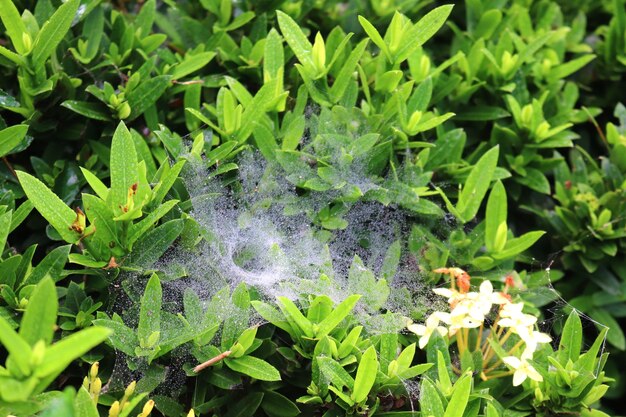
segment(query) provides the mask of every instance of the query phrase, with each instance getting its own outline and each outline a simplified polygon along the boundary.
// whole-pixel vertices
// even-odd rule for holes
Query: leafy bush
[[[602,398],[618,398],[625,390],[617,372],[626,344],[620,321],[626,314],[626,194],[626,98],[617,86],[624,74],[626,7],[623,1],[469,0],[453,5],[432,1],[198,1],[0,0],[0,189],[0,412],[17,416],[250,416],[341,415],[446,417],[551,415],[605,416],[621,407]]]

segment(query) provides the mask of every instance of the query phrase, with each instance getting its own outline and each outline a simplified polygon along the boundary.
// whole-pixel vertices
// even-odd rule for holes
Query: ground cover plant
[[[450,4],[438,1],[126,0],[0,0],[0,416],[254,416],[507,417],[571,415],[593,417],[623,414],[624,381],[621,372],[626,342],[622,326],[626,311],[626,99],[621,83],[626,67],[626,5],[623,0],[467,0]]]

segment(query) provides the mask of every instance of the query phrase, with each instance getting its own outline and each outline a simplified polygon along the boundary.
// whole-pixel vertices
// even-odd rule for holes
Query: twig
[[[228,350],[224,352],[193,368],[193,373],[197,373],[210,366],[216,363],[217,363],[227,357],[231,354],[231,350]]]

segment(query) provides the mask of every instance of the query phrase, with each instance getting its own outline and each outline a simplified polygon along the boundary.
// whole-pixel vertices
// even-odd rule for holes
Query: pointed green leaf
[[[300,62],[305,68],[309,75],[313,76],[315,72],[315,65],[312,56],[312,45],[302,31],[299,26],[290,16],[279,10],[276,11],[279,26],[284,38]]]
[[[117,127],[112,139],[110,163],[111,189],[109,195],[109,203],[115,214],[122,212],[121,208],[127,204],[129,189],[138,182],[137,153],[131,135],[124,123],[120,122]]]
[[[16,51],[20,54],[24,54],[27,52],[24,46],[22,35],[28,32],[16,7],[14,1],[10,0],[0,0],[0,17],[5,28],[6,33],[11,40]]]
[[[578,312],[573,308],[568,318],[563,329],[559,343],[559,347],[558,354],[560,363],[565,364],[569,360],[576,362],[580,356],[582,344],[582,323]]]
[[[46,256],[32,271],[21,285],[39,284],[45,277],[49,276],[54,282],[58,282],[62,277],[62,272],[67,260],[72,245],[64,245],[53,250],[49,253]]]
[[[392,60],[390,53],[389,48],[382,37],[378,31],[366,18],[362,16],[358,16],[359,22],[369,37],[374,43],[385,55],[391,63]]]
[[[173,80],[177,80],[186,76],[202,68],[208,64],[215,56],[215,52],[202,52],[197,54],[185,56],[185,59],[181,62],[174,66],[171,74]]]
[[[464,185],[457,202],[456,209],[461,216],[462,222],[468,222],[475,217],[492,180],[497,164],[499,153],[499,145],[488,151],[483,155],[472,169]]]
[[[30,364],[31,348],[27,342],[15,332],[9,322],[0,314],[0,342],[2,345],[11,356],[18,368],[25,374],[29,372]]]
[[[79,234],[70,228],[78,215],[70,208],[57,196],[40,181],[31,175],[21,171],[16,171],[18,178],[28,198],[39,212],[56,230],[63,239],[69,243],[76,243],[79,239]]]
[[[465,374],[459,378],[454,385],[452,394],[443,417],[463,417],[469,399],[472,383],[471,374]]]
[[[170,85],[172,75],[162,75],[146,80],[142,80],[138,86],[127,93],[127,101],[131,108],[131,113],[127,120],[131,121],[138,117],[142,114],[159,99]]]
[[[152,274],[148,282],[141,300],[139,320],[137,332],[139,340],[147,340],[152,333],[160,331],[162,296],[162,289],[160,281],[157,274]]]
[[[0,157],[4,156],[8,154],[21,143],[26,134],[28,130],[28,125],[19,124],[21,125],[16,125],[0,130]]]
[[[90,327],[68,336],[46,349],[42,363],[35,369],[35,374],[39,377],[46,377],[55,376],[60,373],[73,361],[104,341],[111,332],[109,329],[102,327]]]
[[[338,362],[327,356],[318,356],[316,359],[321,373],[336,387],[340,389],[347,387],[351,392],[354,388],[355,382],[353,378]]]
[[[503,249],[506,242],[507,198],[506,192],[501,181],[497,181],[492,188],[487,204],[485,219],[485,241],[486,247],[489,252],[499,251]],[[502,227],[504,223],[504,239],[498,239],[499,231]]]
[[[316,335],[318,338],[326,335],[333,331],[350,313],[360,298],[361,298],[361,294],[355,294],[348,297],[343,301],[325,318],[319,323]]]
[[[267,362],[261,359],[251,356],[245,356],[235,359],[225,359],[226,366],[235,371],[251,377],[258,380],[267,381],[280,381],[281,379],[279,371]]]
[[[421,19],[408,31],[404,35],[402,44],[395,55],[395,62],[398,63],[405,60],[420,46],[432,37],[445,23],[452,10],[453,5],[443,5],[432,10]]]
[[[359,363],[355,380],[354,387],[351,397],[356,403],[361,403],[367,398],[375,382],[378,369],[378,361],[376,351],[374,347],[370,346],[363,354]]]
[[[54,53],[56,48],[63,39],[69,30],[78,8],[80,4],[80,0],[69,0],[63,3],[51,17],[43,26],[39,32],[34,43],[31,56],[33,68],[42,67],[47,59]]]
[[[508,258],[513,257],[521,253],[533,245],[538,239],[542,237],[545,233],[544,231],[532,231],[525,234],[517,238],[511,239],[507,242],[503,250],[499,252],[492,255],[495,259],[502,260]]]

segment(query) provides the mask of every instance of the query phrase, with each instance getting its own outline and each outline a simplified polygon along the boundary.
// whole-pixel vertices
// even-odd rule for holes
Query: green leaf
[[[465,374],[460,377],[454,385],[452,396],[449,401],[443,417],[463,417],[468,402],[472,384],[472,380],[469,374]]]
[[[4,250],[12,221],[12,210],[0,215],[0,255]]]
[[[203,52],[197,54],[185,56],[185,59],[180,63],[174,66],[171,74],[173,80],[177,80],[186,76],[202,68],[208,64],[215,56],[215,52]]]
[[[368,44],[368,40],[364,39],[354,48],[342,66],[329,92],[334,102],[337,103],[342,99],[347,88],[352,79],[353,74],[357,65],[363,54]]]
[[[565,364],[569,360],[576,362],[580,356],[582,344],[582,323],[578,312],[573,308],[564,326],[559,343],[559,347],[557,355],[561,364]]]
[[[432,10],[421,19],[409,30],[404,34],[402,44],[395,54],[395,62],[399,63],[405,60],[420,46],[432,37],[443,25],[452,11],[453,5],[443,5]]]
[[[250,301],[252,306],[262,318],[268,321],[268,322],[281,329],[293,336],[293,330],[290,325],[286,320],[284,315],[279,311],[271,305],[257,300]]]
[[[278,301],[278,305],[281,310],[292,326],[292,327],[296,326],[308,337],[313,337],[314,335],[312,323],[303,315],[295,304],[289,299],[286,297],[280,296],[277,297]]]
[[[240,144],[244,143],[252,133],[256,124],[259,123],[265,114],[268,107],[276,97],[275,85],[279,81],[275,79],[264,84],[254,97],[252,101],[246,107],[241,117],[242,119],[241,125],[236,133],[237,139]]]
[[[27,217],[30,213],[34,207],[31,201],[27,200],[19,206],[15,211],[12,216],[10,228],[9,232],[11,232],[17,228]]]
[[[181,160],[169,168],[169,165],[161,167],[166,168],[166,172],[160,177],[159,181],[153,190],[153,202],[161,203],[174,184],[183,168],[186,162],[185,160]],[[169,161],[164,161],[163,164],[169,164]]]
[[[18,53],[23,55],[27,52],[23,43],[23,34],[29,34],[16,7],[14,1],[10,0],[0,0],[0,18],[5,28],[6,33],[11,40],[15,49]]]
[[[10,354],[16,365],[24,374],[28,374],[30,367],[31,348],[27,342],[15,332],[9,322],[0,314],[0,341],[6,350]]]
[[[224,417],[247,417],[257,415],[256,412],[258,408],[261,404],[266,393],[260,392],[252,392],[242,398],[242,400],[234,403],[230,408],[228,412],[224,414]]]
[[[389,48],[377,30],[366,18],[362,16],[358,16],[359,22],[369,37],[379,48],[385,55],[390,63],[392,60],[391,56]]]
[[[263,77],[264,81],[267,81],[278,78],[282,80],[282,76],[284,71],[284,52],[281,38],[277,31],[272,27],[267,36],[264,50],[263,67]]]
[[[360,360],[351,397],[356,403],[361,403],[368,397],[369,393],[373,386],[375,381],[378,369],[378,361],[376,351],[374,347],[370,346],[363,354]]]
[[[166,214],[175,206],[178,204],[179,200],[170,200],[160,205],[152,212],[139,222],[131,225],[128,239],[127,240],[128,245],[132,245],[156,223],[160,219]]]
[[[54,53],[56,48],[63,39],[69,30],[78,8],[80,4],[80,0],[69,0],[63,3],[51,17],[43,26],[39,32],[34,43],[31,56],[33,68],[39,68],[43,66],[50,55]]]
[[[499,145],[488,151],[483,155],[472,169],[467,179],[459,196],[456,207],[457,212],[461,215],[462,222],[468,222],[475,217],[478,211],[491,182],[497,164],[499,152]]]
[[[175,219],[167,222],[145,234],[133,247],[133,252],[127,257],[127,265],[135,267],[141,267],[148,268],[156,262],[170,246],[183,230],[184,222],[182,219]]]
[[[316,335],[318,338],[326,335],[333,331],[350,313],[362,295],[359,294],[355,294],[348,297],[343,301],[325,318],[319,323]]]
[[[25,136],[28,130],[28,125],[20,124],[19,125],[15,125],[2,130],[0,130],[0,158],[8,154],[21,143]]]
[[[138,117],[157,101],[169,86],[172,76],[168,75],[162,75],[146,80],[142,80],[138,86],[127,93],[127,101],[131,108],[131,114],[127,120],[131,121]]]
[[[76,113],[91,119],[103,121],[110,121],[111,119],[110,113],[107,110],[101,103],[73,100],[67,100],[63,102],[62,101],[61,106],[66,108]]]
[[[309,75],[314,77],[315,73],[315,65],[312,56],[312,45],[301,30],[299,25],[288,15],[278,9],[276,12],[279,26],[283,36],[294,53]]]
[[[108,187],[95,175],[86,169],[82,167],[80,167],[82,173],[86,180],[89,185],[97,195],[99,197],[103,200],[106,201],[108,197],[109,191]]]
[[[51,343],[57,318],[58,302],[56,288],[53,280],[49,277],[43,279],[35,288],[29,299],[28,305],[21,322],[19,333],[22,338],[33,347],[38,340],[43,340],[47,345]]]
[[[139,340],[147,341],[152,333],[160,331],[162,296],[162,287],[158,275],[155,273],[150,277],[141,300],[138,326],[137,333]]]
[[[107,247],[100,256],[108,256],[110,248],[120,245],[118,238],[118,231],[117,224],[113,221],[114,216],[113,213],[102,199],[89,194],[83,194],[82,197],[86,215],[90,222],[96,229],[93,239],[98,241],[93,244],[98,243]],[[91,244],[93,238],[89,237],[87,240],[88,244]]]
[[[443,416],[444,412],[444,407],[437,389],[433,383],[427,378],[423,378],[421,384],[420,398],[419,400],[421,411],[424,416]]]
[[[551,190],[550,188],[550,184],[546,176],[540,171],[537,169],[528,167],[524,169],[526,170],[526,175],[522,176],[515,176],[516,181],[536,191],[544,194],[549,195]]]
[[[62,272],[68,258],[69,252],[70,254],[71,245],[64,245],[53,250],[34,268],[21,285],[26,286],[24,285],[38,284],[46,277],[50,277],[54,282],[58,282],[62,277]]]
[[[69,243],[77,243],[80,237],[78,233],[71,229],[71,227],[77,217],[75,212],[71,209],[57,196],[40,181],[31,175],[21,171],[16,171],[19,180],[28,198],[39,212],[56,230],[63,239]]]
[[[130,356],[135,356],[135,348],[140,345],[137,336],[134,330],[119,322],[114,320],[104,319],[97,319],[93,321],[94,325],[110,329],[111,331],[108,337],[109,341],[114,348]]]
[[[274,391],[265,391],[261,407],[269,417],[295,417],[301,415],[301,412],[295,403],[294,403],[286,397]]]
[[[124,123],[120,121],[112,138],[110,162],[111,189],[108,197],[110,206],[114,213],[123,213],[122,207],[126,206],[130,188],[138,182],[137,153],[130,132]]]
[[[354,388],[355,381],[350,375],[338,362],[327,356],[318,356],[316,359],[320,371],[328,380],[331,383],[336,387],[340,389],[347,387],[351,392]]]
[[[496,120],[508,117],[512,115],[504,109],[496,106],[479,105],[468,108],[461,111],[456,115],[455,120],[460,121],[489,121]]]
[[[626,337],[620,325],[611,314],[602,308],[595,308],[589,312],[590,317],[591,317],[601,325],[598,327],[604,327],[609,328],[606,337],[608,342],[619,350],[626,350]]]
[[[507,214],[507,197],[505,189],[501,181],[498,180],[494,185],[491,191],[487,204],[485,219],[485,241],[486,247],[489,252],[497,252],[503,249],[506,242],[507,224],[506,226]]]
[[[267,362],[261,359],[251,356],[245,356],[235,359],[225,359],[226,366],[235,371],[259,380],[266,381],[280,381],[281,379],[279,371]]]
[[[503,250],[497,253],[491,255],[496,259],[501,260],[513,257],[519,254],[533,245],[538,239],[542,237],[545,233],[544,231],[532,231],[534,232],[529,232],[517,238],[512,239],[507,242]]]
[[[35,369],[35,375],[39,377],[55,377],[61,372],[73,361],[104,341],[110,334],[112,330],[102,327],[90,327],[68,336],[46,349],[42,363]]]
[[[99,417],[98,411],[95,403],[90,394],[85,387],[81,387],[77,393],[74,402],[74,411],[76,416],[87,417]]]
[[[559,65],[552,68],[551,69],[548,76],[548,80],[551,82],[555,82],[568,76],[579,70],[593,60],[596,56],[592,54],[587,54],[578,58],[571,60]]]

